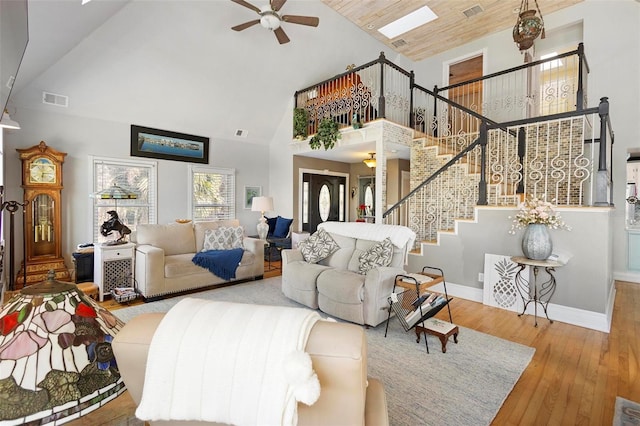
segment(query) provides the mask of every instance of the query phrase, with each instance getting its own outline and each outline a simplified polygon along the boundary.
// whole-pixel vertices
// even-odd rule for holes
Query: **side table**
[[[540,304],[544,311],[546,317],[551,324],[554,321],[549,318],[547,310],[548,304],[556,289],[556,280],[553,274],[555,268],[563,266],[565,264],[560,262],[551,260],[535,260],[520,256],[513,256],[510,260],[518,265],[519,269],[516,274],[515,279],[516,287],[522,299],[524,305],[523,312],[517,315],[521,316],[524,314],[529,303],[534,302],[534,326],[537,327],[537,305]],[[539,284],[538,282],[539,268],[543,268],[550,278]],[[530,282],[531,278],[522,276],[522,272],[527,266],[532,267],[533,273],[533,283]]]
[[[99,291],[99,300],[103,302],[105,294],[110,295],[112,290],[117,287],[134,287],[134,258],[135,244],[130,243],[116,245],[98,244],[94,246],[94,282],[98,285]]]

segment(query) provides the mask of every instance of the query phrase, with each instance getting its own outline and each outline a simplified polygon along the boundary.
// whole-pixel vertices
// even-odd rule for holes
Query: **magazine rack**
[[[393,293],[389,298],[389,312],[385,332],[386,337],[391,316],[393,312],[406,332],[414,328],[416,335],[416,342],[420,342],[420,335],[425,332],[425,343],[428,354],[429,350],[426,334],[433,334],[441,340],[443,353],[446,352],[446,344],[450,336],[454,335],[454,342],[457,343],[458,328],[453,322],[449,303],[452,299],[448,297],[443,271],[439,268],[425,266],[419,274],[396,275]],[[449,322],[438,320],[433,317],[445,307],[448,309]],[[443,284],[444,294],[428,290],[428,288],[441,282]]]

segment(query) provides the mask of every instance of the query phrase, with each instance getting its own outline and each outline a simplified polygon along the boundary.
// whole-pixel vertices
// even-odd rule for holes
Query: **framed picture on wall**
[[[209,138],[198,136],[144,127],[135,125],[131,125],[131,147],[130,154],[131,156],[208,164],[209,160]]]
[[[251,209],[252,205],[252,201],[254,197],[258,197],[262,195],[262,191],[261,186],[245,186],[244,189],[244,209]]]

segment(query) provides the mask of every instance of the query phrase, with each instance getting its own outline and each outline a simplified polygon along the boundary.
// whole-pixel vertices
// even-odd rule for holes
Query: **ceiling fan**
[[[254,20],[232,27],[236,31],[241,31],[259,23],[263,27],[273,31],[279,43],[282,44],[288,43],[290,40],[282,28],[280,23],[284,22],[309,26],[317,27],[319,23],[319,18],[307,16],[287,15],[281,15],[278,13],[287,0],[270,0],[270,4],[259,8],[243,0],[232,0],[233,2],[255,11],[261,18]]]

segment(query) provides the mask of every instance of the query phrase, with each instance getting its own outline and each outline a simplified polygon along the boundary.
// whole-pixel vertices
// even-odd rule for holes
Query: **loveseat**
[[[130,240],[136,244],[135,255],[135,277],[138,291],[146,300],[199,288],[236,281],[245,281],[251,279],[262,279],[264,272],[263,254],[264,250],[264,241],[248,237],[242,237],[243,254],[233,279],[224,279],[197,265],[192,262],[193,257],[205,247],[205,237],[208,230],[217,230],[221,228],[236,228],[240,226],[238,220],[222,220],[192,223],[152,224],[138,225]]]
[[[298,403],[298,425],[388,425],[388,415],[385,392],[380,381],[367,377],[367,347],[366,336],[362,328],[352,324],[323,321],[318,321],[311,330],[305,349],[311,358],[313,368],[320,382],[320,397],[312,406]],[[124,326],[113,340],[112,347],[122,377],[133,400],[138,404],[141,400],[148,352],[152,337],[164,315],[163,313],[150,313],[135,317]],[[149,424],[185,426],[213,424],[211,423],[176,421],[162,421]]]
[[[313,309],[319,309],[332,316],[362,325],[376,326],[388,318],[388,297],[392,293],[396,275],[405,273],[403,266],[415,240],[415,233],[405,226],[349,222],[325,222],[319,225],[316,233],[299,244],[297,249],[282,250],[282,291],[287,297]],[[335,244],[327,241],[327,233]]]

